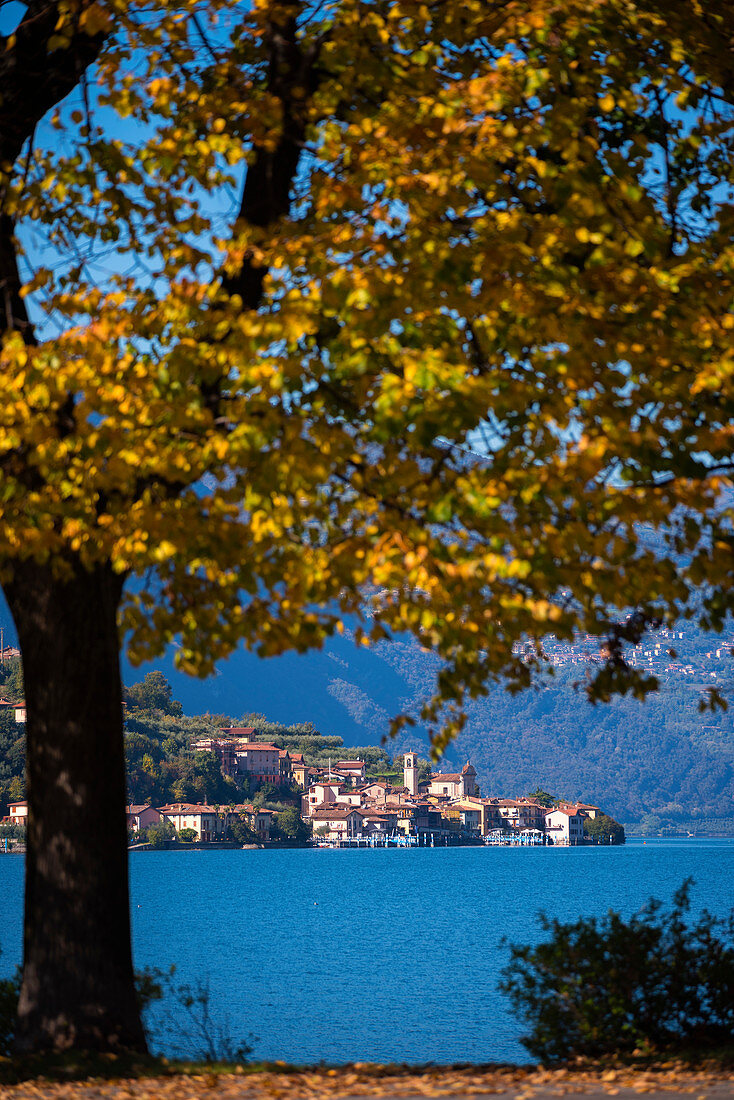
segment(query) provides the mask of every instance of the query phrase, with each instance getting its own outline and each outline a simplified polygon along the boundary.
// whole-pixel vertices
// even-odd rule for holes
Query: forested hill
[[[469,756],[477,768],[483,793],[509,795],[541,787],[560,795],[599,803],[618,820],[633,822],[652,815],[670,823],[729,819],[734,826],[734,684],[730,693],[732,711],[699,714],[698,705],[712,681],[726,689],[731,659],[720,638],[702,635],[688,626],[683,640],[675,642],[688,673],[666,675],[660,691],[642,704],[626,698],[592,708],[572,685],[584,676],[583,664],[561,668],[546,688],[512,697],[499,688],[472,704],[468,726],[446,758],[446,767],[461,765]],[[243,651],[221,664],[218,676],[202,682],[175,672],[171,657],[154,665],[164,671],[187,715],[210,713],[237,716],[257,711],[285,724],[311,722],[321,733],[342,736],[347,745],[379,745],[393,713],[415,708],[435,676],[436,658],[412,641],[384,643],[372,650],[354,647],[348,637],[334,639],[320,652],[263,661]],[[413,748],[426,755],[426,732],[418,728],[403,733],[390,752]],[[125,682],[131,684],[149,668],[133,669],[124,665]],[[11,623],[6,619],[6,642],[13,639]]]

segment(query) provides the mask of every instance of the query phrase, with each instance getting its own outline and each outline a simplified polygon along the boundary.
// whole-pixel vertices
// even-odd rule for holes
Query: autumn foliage
[[[126,594],[122,620],[138,657],[149,657],[178,635],[182,667],[202,673],[241,639],[264,655],[317,644],[345,612],[364,616],[369,637],[409,629],[447,660],[440,690],[451,699],[499,674],[520,687],[530,672],[510,651],[516,638],[614,631],[622,609],[636,608],[642,624],[673,617],[706,585],[694,612],[715,628],[729,609],[731,554],[725,478],[730,466],[732,253],[730,56],[723,45],[723,7],[648,3],[338,3],[318,7],[218,2],[202,5],[70,4],[45,46],[51,65],[83,35],[103,38],[97,64],[5,167],[3,205],[24,248],[22,295],[33,329],[8,313],[2,356],[0,556],[7,574],[17,558],[111,564],[117,573],[151,578]],[[611,659],[598,690],[643,683]],[[233,211],[232,197],[248,164],[253,184]],[[658,532],[654,551],[639,536],[642,523]]]

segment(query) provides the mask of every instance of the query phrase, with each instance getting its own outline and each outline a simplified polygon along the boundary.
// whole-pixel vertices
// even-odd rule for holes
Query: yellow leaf
[[[100,3],[96,2],[82,12],[79,21],[79,25],[88,35],[93,36],[108,30],[111,24],[111,19],[110,15]]]

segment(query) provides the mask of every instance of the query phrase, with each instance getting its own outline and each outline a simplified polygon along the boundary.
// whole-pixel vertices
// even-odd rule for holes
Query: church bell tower
[[[415,753],[410,752],[404,754],[404,785],[407,789],[409,794],[414,796],[418,794],[418,759]]]

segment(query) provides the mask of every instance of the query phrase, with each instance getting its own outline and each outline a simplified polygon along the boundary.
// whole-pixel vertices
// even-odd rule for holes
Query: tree
[[[532,798],[542,806],[549,808],[553,808],[559,804],[559,800],[553,795],[539,787],[538,787],[533,791],[529,792],[527,797]]]
[[[172,822],[166,818],[162,818],[161,820],[148,826],[144,840],[156,849],[165,847],[167,842],[176,839],[176,831]]]
[[[583,824],[584,834],[601,844],[624,844],[626,839],[624,827],[608,815],[600,813],[593,818],[585,818]]]
[[[173,699],[171,685],[160,671],[152,671],[147,673],[142,681],[133,685],[125,690],[125,701],[132,707],[148,711],[160,711],[164,714],[179,717],[184,713],[181,703]]]
[[[0,664],[0,677],[2,677],[2,693],[4,697],[13,702],[20,702],[24,696],[24,688],[22,664],[18,656]]]
[[[303,843],[307,840],[310,835],[310,830],[307,824],[304,820],[296,807],[287,807],[279,812],[276,817],[276,826],[278,834],[287,839],[293,839]]]
[[[523,0],[514,3],[339,0],[321,7],[290,0],[215,0],[199,7],[98,0],[30,0],[0,47],[0,274],[3,338],[0,360],[0,578],[17,626],[26,674],[29,808],[24,972],[17,1036],[20,1047],[145,1045],[133,993],[129,945],[118,629],[140,660],[177,638],[180,667],[203,674],[241,641],[264,656],[317,645],[352,615],[358,643],[409,630],[443,659],[435,693],[422,710],[439,751],[462,722],[462,700],[497,679],[518,690],[545,668],[542,637],[586,631],[608,640],[589,693],[604,700],[614,689],[643,695],[655,682],[625,661],[625,645],[684,609],[717,630],[732,606],[729,424],[731,417],[731,110],[734,93],[724,0],[693,7],[683,0],[597,1]],[[240,196],[228,225],[224,214],[233,188]],[[114,110],[136,124],[108,128]]]
[[[240,844],[251,844],[256,843],[259,839],[256,832],[251,827],[248,822],[244,817],[234,818],[230,815],[228,827],[228,837]]]

